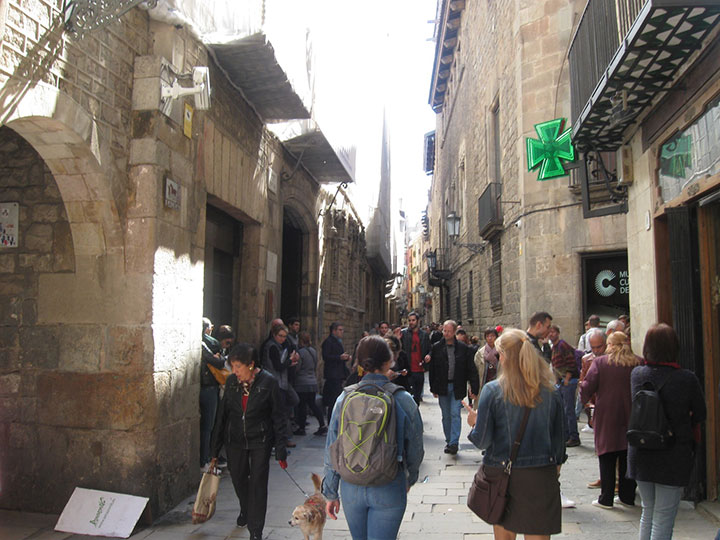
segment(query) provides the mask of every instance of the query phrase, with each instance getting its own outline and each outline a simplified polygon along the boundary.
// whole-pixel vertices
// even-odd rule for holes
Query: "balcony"
[[[589,0],[573,39],[569,52],[573,141],[578,152],[616,150],[621,146],[625,129],[677,80],[679,72],[693,52],[699,49],[720,19],[720,6],[716,0]]]
[[[501,208],[501,202],[502,184],[498,182],[490,182],[478,200],[478,215],[479,235],[486,240],[491,238],[498,232],[502,231],[503,227],[503,218]]]

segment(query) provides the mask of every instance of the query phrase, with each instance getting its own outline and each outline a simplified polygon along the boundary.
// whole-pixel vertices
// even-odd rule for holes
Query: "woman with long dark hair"
[[[498,540],[513,540],[519,532],[527,539],[544,539],[561,532],[561,508],[560,487],[558,479],[559,467],[566,459],[565,450],[566,432],[562,401],[555,387],[555,381],[552,372],[524,331],[506,328],[495,344],[499,357],[500,368],[498,378],[485,384],[479,396],[477,412],[465,403],[468,414],[467,421],[473,428],[468,438],[480,449],[485,450],[483,461],[483,473],[489,478],[503,473],[511,454],[511,449],[525,415],[529,409],[527,423],[516,458],[512,465],[508,489],[508,500],[505,513],[500,522],[494,525],[494,537]]]
[[[379,485],[359,485],[342,479],[332,464],[331,447],[338,438],[339,426],[344,400],[353,390],[352,386],[343,391],[334,406],[326,442],[325,461],[325,475],[322,492],[327,500],[326,509],[329,517],[335,520],[340,507],[340,495],[342,495],[345,514],[353,540],[391,540],[396,538],[407,504],[407,492],[417,481],[419,470],[424,454],[422,434],[423,430],[422,419],[413,398],[407,391],[399,389],[392,393],[394,400],[394,413],[397,417],[397,443],[402,449],[402,460],[398,460],[396,478]],[[357,389],[366,384],[385,388],[389,381],[387,375],[394,360],[386,340],[376,334],[362,339],[357,348],[358,361],[365,373]]]
[[[651,326],[646,335],[643,348],[644,366],[635,367],[631,375],[631,390],[633,395],[648,384],[658,391],[673,437],[667,448],[647,450],[629,446],[628,453],[628,476],[636,481],[642,498],[642,513],[640,521],[640,540],[662,540],[671,538],[675,519],[684,487],[688,484],[693,466],[696,448],[699,441],[699,425],[706,419],[706,407],[700,383],[694,373],[681,367],[678,363],[680,349],[678,337],[674,329],[666,324],[662,323]]]

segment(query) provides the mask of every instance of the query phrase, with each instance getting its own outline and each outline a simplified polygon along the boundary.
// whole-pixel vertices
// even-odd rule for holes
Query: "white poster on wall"
[[[95,536],[127,538],[129,537],[147,504],[148,498],[116,493],[80,488],[75,488],[55,527],[56,531]]]
[[[19,213],[19,203],[15,202],[5,202],[0,204],[0,249],[5,248],[14,248],[18,247]]]

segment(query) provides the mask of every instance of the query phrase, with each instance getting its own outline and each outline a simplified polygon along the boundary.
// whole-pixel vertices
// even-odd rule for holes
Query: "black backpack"
[[[632,396],[631,410],[627,434],[628,444],[640,449],[655,450],[668,448],[672,441],[673,437],[672,429],[668,421],[660,395],[660,391],[672,373],[671,371],[656,388],[651,382],[647,382]]]

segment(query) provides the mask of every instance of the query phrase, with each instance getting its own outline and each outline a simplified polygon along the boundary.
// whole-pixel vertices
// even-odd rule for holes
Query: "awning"
[[[319,183],[354,182],[355,148],[336,148],[332,146],[319,126],[311,119],[268,124],[268,128],[277,136],[284,146]]]
[[[585,152],[590,150],[607,151],[617,150],[622,144],[625,129],[648,107],[659,94],[668,90],[673,84],[679,71],[694,51],[698,49],[720,19],[720,6],[716,0],[647,0],[574,123],[573,128],[573,142],[578,151]]]

